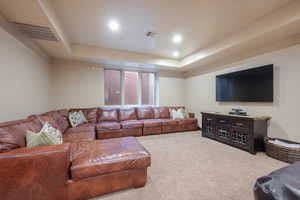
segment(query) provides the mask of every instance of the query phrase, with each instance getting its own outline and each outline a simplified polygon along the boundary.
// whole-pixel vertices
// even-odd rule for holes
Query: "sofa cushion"
[[[144,128],[151,127],[158,127],[162,126],[162,120],[158,119],[150,119],[148,120],[142,120],[144,125]]]
[[[102,123],[98,123],[96,126],[97,131],[100,130],[112,130],[121,129],[121,124],[118,122],[100,122]]]
[[[58,111],[52,111],[39,115],[35,115],[28,117],[30,118],[37,117],[43,125],[47,122],[52,126],[57,129],[61,131],[63,134],[66,130],[66,129],[70,127],[70,125],[68,119],[64,116],[60,114],[62,112]]]
[[[177,120],[181,119],[185,119],[185,112],[184,114],[183,109],[177,109],[179,110],[174,109],[170,109],[170,115],[171,119],[179,119]]]
[[[58,128],[62,133],[65,132],[66,129],[70,127],[70,125],[67,117],[65,117],[62,113],[61,115],[62,111],[54,111],[50,113],[52,114],[51,115],[52,117],[55,121],[58,126]]]
[[[193,124],[197,123],[197,119],[195,118],[189,118],[185,119],[180,119],[178,123],[180,124],[178,125],[192,124]]]
[[[153,107],[140,107],[136,109],[138,110],[137,111],[138,119],[153,119],[154,117],[154,112],[152,108]]]
[[[69,119],[70,123],[73,128],[88,122],[84,115],[84,114],[81,110],[79,111],[74,111],[69,113]]]
[[[96,125],[92,123],[86,123],[84,124],[83,124],[77,127],[71,128],[70,128],[66,131],[71,132],[95,132],[95,127]]]
[[[102,140],[88,141],[73,143],[71,146],[71,161],[72,159],[71,173],[72,179],[79,180],[85,178],[97,176],[103,174],[107,174],[120,171],[132,169],[141,169],[150,166],[150,153],[138,142],[136,138],[132,137],[124,137],[122,138],[118,138]]]
[[[164,126],[171,126],[178,125],[179,124],[179,120],[167,119],[161,119],[163,127]]]
[[[122,108],[119,110],[120,120],[120,121],[131,120],[137,120],[136,109],[134,108]]]
[[[12,150],[18,148],[27,146],[26,145],[26,139],[25,139],[27,130],[28,131],[37,132],[41,131],[42,125],[36,118],[32,118],[30,119],[29,119],[14,121],[2,123],[0,125],[0,152],[4,152]]]
[[[133,128],[143,128],[143,121],[137,120],[129,120],[127,121],[123,121],[121,122],[122,128],[126,129]]]
[[[154,117],[155,119],[170,118],[170,114],[169,109],[168,107],[154,107],[153,109],[154,113]]]
[[[77,128],[68,129],[64,135],[63,134],[63,139],[64,143],[70,143],[82,141],[88,141],[95,140],[96,138],[95,127],[94,127],[90,129],[83,129],[80,131],[78,130],[74,131],[74,129],[79,129]]]
[[[69,112],[80,111],[82,111],[83,112],[85,117],[89,123],[97,123],[98,111],[98,109],[96,108],[77,108],[73,109],[70,109]]]
[[[100,116],[98,122],[105,121],[117,121],[119,120],[118,113],[118,109],[116,108],[100,108],[99,115],[100,113]]]
[[[26,143],[27,147],[48,146],[51,145],[63,144],[62,133],[57,129],[56,129],[49,124],[50,123],[45,123],[43,127],[39,133],[36,133],[31,131],[27,131],[26,138]]]

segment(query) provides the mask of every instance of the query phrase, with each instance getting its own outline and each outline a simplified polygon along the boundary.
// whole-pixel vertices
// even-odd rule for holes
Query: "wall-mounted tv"
[[[235,72],[216,76],[216,101],[225,102],[273,102],[273,64],[260,67]]]

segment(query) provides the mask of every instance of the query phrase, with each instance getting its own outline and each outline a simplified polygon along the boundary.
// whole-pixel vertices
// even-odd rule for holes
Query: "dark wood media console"
[[[270,120],[270,117],[260,117],[242,116],[225,114],[209,112],[202,112],[202,136],[213,139],[218,141],[238,148],[244,150],[248,151],[254,155],[257,151],[264,151],[264,137],[267,136],[268,120]]]

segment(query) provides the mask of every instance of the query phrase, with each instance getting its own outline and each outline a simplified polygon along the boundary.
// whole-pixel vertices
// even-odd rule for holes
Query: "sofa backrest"
[[[119,108],[111,107],[101,107],[99,108],[98,109],[98,122],[103,121],[119,121]]]
[[[69,112],[79,111],[81,110],[84,114],[86,118],[89,123],[97,123],[98,115],[98,109],[96,108],[73,108],[75,109],[70,109]]]
[[[169,109],[168,107],[153,107],[154,114],[154,118],[157,119],[170,118],[170,114]]]
[[[37,115],[33,115],[28,118],[37,118],[43,125],[47,122],[52,126],[57,129],[61,131],[63,134],[70,126],[70,124],[68,119],[66,115],[66,111],[64,110],[61,110],[57,111],[53,111],[47,112],[43,114]]]
[[[119,111],[119,117],[120,121],[131,120],[137,120],[137,116],[136,109],[135,107],[130,107],[132,108],[120,108]]]
[[[36,118],[32,118],[30,119],[29,119],[14,121],[2,123],[0,125],[0,152],[4,152],[12,150],[18,148],[25,147],[26,145],[26,132],[29,131],[38,132],[42,129],[42,125]]]
[[[148,119],[154,119],[154,111],[152,107],[137,107],[137,116],[139,120]]]

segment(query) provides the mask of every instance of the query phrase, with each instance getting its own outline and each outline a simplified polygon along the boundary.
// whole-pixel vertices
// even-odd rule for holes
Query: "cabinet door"
[[[240,128],[234,127],[232,129],[232,142],[234,145],[244,149],[249,150],[250,144],[250,140],[251,140],[250,136],[249,132],[250,133],[249,129],[244,128]]]
[[[214,136],[215,134],[215,119],[211,116],[203,116],[203,123],[202,132],[206,135],[210,136]]]
[[[219,140],[229,143],[231,142],[232,135],[231,132],[231,127],[226,125],[222,125],[218,124],[216,130],[216,136],[217,136]]]

